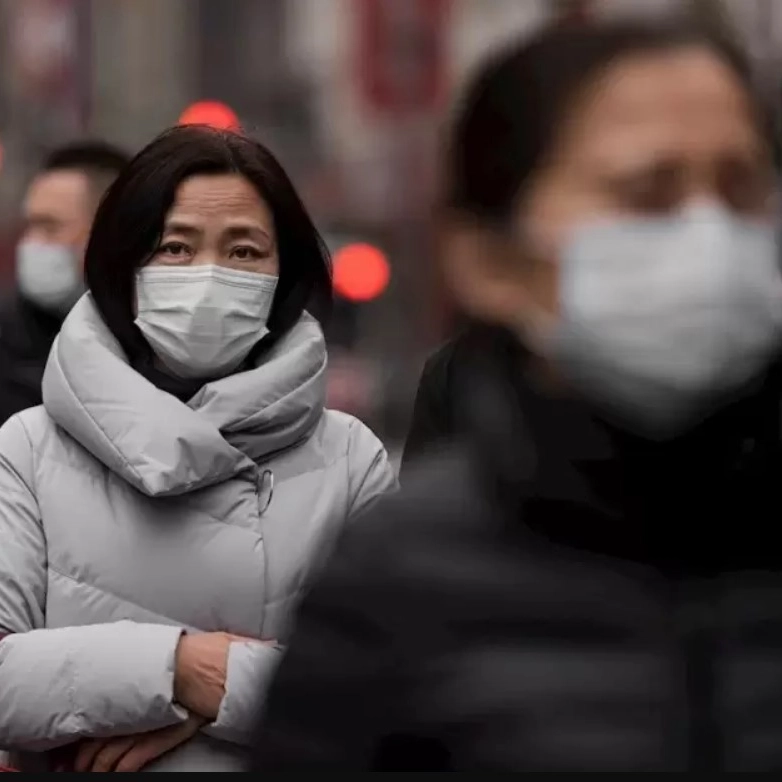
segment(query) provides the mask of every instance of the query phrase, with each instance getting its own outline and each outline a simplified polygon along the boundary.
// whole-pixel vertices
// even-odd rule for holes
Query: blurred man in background
[[[70,144],[53,151],[45,161],[40,172],[29,185],[23,207],[24,227],[16,251],[16,289],[0,303],[0,425],[16,412],[41,403],[41,379],[50,349],[62,322],[72,306],[83,292],[82,269],[83,255],[96,207],[102,195],[128,160],[124,152],[105,143],[95,141]]]

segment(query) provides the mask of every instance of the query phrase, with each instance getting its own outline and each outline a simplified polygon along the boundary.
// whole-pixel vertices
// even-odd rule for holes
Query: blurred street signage
[[[91,53],[90,6],[88,0],[20,0],[10,5],[7,29],[4,34],[9,54],[8,64],[13,74],[14,113],[30,126],[29,134],[33,141],[57,135],[69,134],[87,124],[90,110],[91,96]]]
[[[362,98],[372,109],[393,113],[424,111],[436,108],[447,89],[447,62],[448,20],[452,0],[354,0],[358,31],[356,73]]]
[[[13,54],[12,61],[19,82],[28,95],[44,98],[60,92],[74,78],[76,69],[78,28],[77,11],[75,0],[25,0],[14,5],[13,30],[10,39]]]

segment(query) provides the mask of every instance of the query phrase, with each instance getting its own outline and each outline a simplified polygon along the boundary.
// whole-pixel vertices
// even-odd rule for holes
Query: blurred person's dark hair
[[[47,172],[65,170],[81,172],[87,177],[96,199],[99,199],[130,160],[130,156],[120,148],[101,140],[82,140],[61,146],[50,151],[45,158],[40,171]]]
[[[756,95],[750,66],[740,49],[730,40],[712,28],[690,22],[680,26],[634,21],[626,21],[608,25],[586,25],[587,35],[582,25],[554,25],[537,36],[534,41],[517,44],[499,53],[484,66],[470,85],[459,105],[446,153],[445,209],[492,224],[505,223],[533,175],[544,163],[567,124],[569,111],[580,92],[590,87],[600,71],[623,57],[701,45],[711,50],[732,69],[751,94]],[[770,119],[758,97],[759,122],[774,143]]]
[[[165,218],[175,199],[177,189],[184,180],[195,175],[237,174],[247,178],[268,205],[274,218],[280,266],[279,282],[268,324],[270,334],[259,343],[255,352],[266,349],[296,323],[305,309],[324,323],[331,309],[332,293],[329,253],[285,171],[266,147],[243,134],[194,125],[172,128],[155,139],[130,162],[107,192],[97,212],[85,257],[86,280],[100,314],[132,361],[150,350],[134,322],[135,273],[151,257],[160,239]]]

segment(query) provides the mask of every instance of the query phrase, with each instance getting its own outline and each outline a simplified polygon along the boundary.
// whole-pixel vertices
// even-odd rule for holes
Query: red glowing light
[[[359,302],[372,300],[380,296],[386,289],[390,280],[390,265],[384,253],[377,248],[367,244],[358,243],[344,246],[333,255],[333,282],[335,291],[345,299]]]
[[[221,102],[213,101],[201,101],[191,105],[183,112],[178,121],[178,125],[206,125],[216,129],[238,131],[241,126],[237,115],[231,108]]]

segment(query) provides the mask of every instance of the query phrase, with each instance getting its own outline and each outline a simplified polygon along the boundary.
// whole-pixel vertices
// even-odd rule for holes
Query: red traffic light
[[[390,282],[390,266],[386,257],[382,251],[372,245],[361,243],[345,245],[335,253],[333,259],[333,282],[335,291],[344,298],[352,301],[361,302],[373,300],[382,294]]]
[[[225,104],[217,101],[199,101],[188,107],[181,115],[178,122],[179,125],[206,125],[216,129],[238,131],[241,127],[238,117],[234,111]]]

